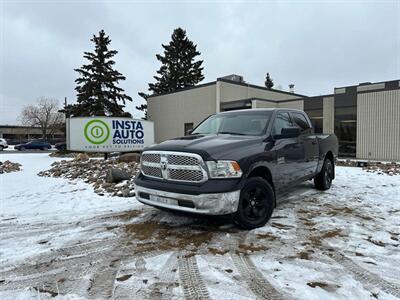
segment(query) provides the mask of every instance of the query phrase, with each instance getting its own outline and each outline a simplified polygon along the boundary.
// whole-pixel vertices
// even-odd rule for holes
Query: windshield
[[[267,125],[271,115],[271,111],[261,111],[257,112],[253,111],[249,112],[237,112],[225,113],[214,115],[210,117],[201,123],[191,134],[223,134],[244,135],[248,135],[255,136],[263,134]]]

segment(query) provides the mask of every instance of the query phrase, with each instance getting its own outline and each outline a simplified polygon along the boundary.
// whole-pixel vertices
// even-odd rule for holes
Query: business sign
[[[129,118],[97,117],[78,117],[67,119],[67,149],[73,151],[98,152],[126,152],[142,150],[143,148],[154,144],[154,126],[153,122]]]

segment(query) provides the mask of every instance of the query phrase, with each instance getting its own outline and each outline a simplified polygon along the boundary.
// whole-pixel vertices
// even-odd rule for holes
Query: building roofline
[[[219,78],[215,81],[188,87],[180,89],[175,91],[157,94],[153,94],[147,97],[147,98],[151,98],[180,92],[203,87],[216,84],[217,81],[243,86],[250,87],[267,91],[271,91],[274,92],[293,96],[297,96],[303,98],[308,97],[308,96],[300,94],[274,89],[271,88],[271,89],[264,87],[256,85],[243,82],[238,82],[223,78]]]
[[[385,83],[391,82],[400,81],[400,79],[392,79],[394,80],[389,80],[377,82],[373,82],[363,85],[360,86],[364,86],[365,86],[369,85]],[[338,89],[352,87],[357,87],[361,85],[360,84],[359,82],[359,84],[351,85],[346,86],[334,87],[334,89]]]
[[[313,100],[315,98],[319,98],[332,97],[338,94],[331,93],[333,94],[328,94],[313,96],[307,97],[307,100]]]
[[[151,98],[155,97],[162,96],[175,93],[181,92],[189,90],[203,87],[211,85],[216,84],[216,81],[212,81],[212,82],[205,83],[197,85],[184,88],[170,92],[168,92],[157,94],[153,94],[147,97],[147,98]]]
[[[234,84],[244,86],[246,86],[263,90],[275,92],[294,96],[298,96],[303,98],[308,96],[300,94],[294,93],[289,92],[275,89],[265,87],[247,83],[245,82],[240,82],[234,81],[224,78],[218,78],[217,81],[219,81]]]

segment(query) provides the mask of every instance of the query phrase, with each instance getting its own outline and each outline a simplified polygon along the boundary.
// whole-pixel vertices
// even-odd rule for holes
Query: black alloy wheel
[[[314,183],[316,188],[320,190],[327,190],[331,187],[333,179],[334,179],[334,167],[331,160],[329,159],[325,159],[323,166],[320,172],[314,179]]]
[[[274,206],[274,192],[270,184],[264,179],[260,177],[253,177],[246,180],[245,184],[241,192],[238,210],[234,217],[234,223],[245,229],[253,229],[265,225],[271,217]]]

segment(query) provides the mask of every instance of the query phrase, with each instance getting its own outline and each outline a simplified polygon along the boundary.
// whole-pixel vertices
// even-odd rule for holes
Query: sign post
[[[136,119],[128,118],[100,117],[75,117],[67,119],[67,150],[73,151],[94,152],[102,152],[106,153],[113,152],[126,152],[141,151],[146,147],[154,144],[154,126],[153,122]]]

